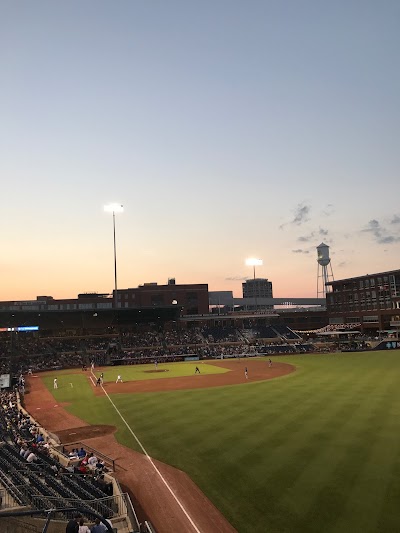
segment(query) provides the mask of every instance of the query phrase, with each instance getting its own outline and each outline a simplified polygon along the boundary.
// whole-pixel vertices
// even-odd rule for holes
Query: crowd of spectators
[[[93,362],[97,366],[103,366],[118,361],[129,363],[140,363],[158,360],[180,360],[188,356],[198,356],[202,358],[231,357],[242,354],[247,355],[285,353],[302,353],[309,350],[295,333],[291,334],[291,330],[285,326],[260,326],[249,322],[248,328],[238,329],[231,327],[212,326],[199,328],[185,329],[168,325],[163,329],[149,324],[121,329],[118,335],[113,331],[108,331],[102,335],[97,335],[70,337],[38,337],[34,335],[20,334],[12,344],[8,336],[0,339],[0,373],[5,374],[12,372],[14,375],[25,374],[30,370],[34,372],[51,369],[88,366]],[[325,348],[316,347],[314,351],[324,351]],[[9,365],[12,359],[14,368]]]
[[[91,476],[99,483],[106,494],[112,496],[113,492],[113,488],[112,483],[106,481],[104,475],[109,471],[104,461],[97,457],[94,452],[88,452],[82,447],[80,448],[72,448],[71,452],[68,453],[69,463],[67,467],[60,467],[60,472],[65,473],[81,475],[87,475]]]
[[[90,337],[82,341],[82,348],[87,351],[93,351],[108,350],[114,346],[118,343],[118,336],[112,336],[102,337]]]
[[[126,331],[122,331],[120,340],[121,344],[125,349],[147,347],[156,346],[162,344],[162,334],[158,332],[152,331],[132,332]]]
[[[41,356],[33,355],[35,356],[18,357],[17,362],[17,374],[27,374],[30,370],[34,372],[45,370],[55,370],[70,367],[79,367],[86,364],[85,359],[81,354],[76,353],[72,354],[68,353],[60,353],[60,354]]]
[[[246,344],[234,344],[236,345],[212,346],[203,346],[198,349],[197,354],[202,358],[208,358],[229,357],[243,355],[255,355],[255,351],[253,346]]]
[[[310,343],[297,343],[295,344],[278,344],[270,345],[272,344],[262,345],[257,345],[256,348],[257,353],[261,355],[270,355],[287,354],[291,354],[308,353],[312,351],[316,351],[314,346]]]
[[[32,453],[39,452],[48,453],[49,446],[48,442],[40,432],[40,428],[32,421],[29,415],[23,413],[23,411],[18,409],[17,399],[17,395],[15,391],[0,391],[0,402],[1,406],[0,415],[0,426],[1,440],[10,440],[19,447],[24,449],[26,454],[25,459],[29,456],[28,451]],[[31,457],[30,463],[36,459]]]
[[[169,330],[164,332],[164,337],[163,342],[168,346],[182,346],[189,345],[204,344],[205,339],[200,330],[198,329],[193,329],[189,330]]]
[[[6,374],[10,373],[11,369],[11,361],[9,357],[5,357],[5,358],[0,359],[0,374]]]
[[[10,347],[11,343],[7,340],[4,339],[0,340],[0,357],[8,356],[10,353]]]
[[[42,497],[44,502],[48,505],[47,497],[57,498],[61,501],[66,497],[81,500],[83,496],[89,501],[98,498],[101,503],[99,507],[105,519],[113,515],[112,502],[108,504],[104,499],[108,496],[113,496],[113,484],[106,474],[107,470],[106,464],[92,452],[88,452],[82,447],[72,450],[60,463],[60,457],[55,451],[49,438],[44,434],[39,426],[23,410],[18,408],[17,395],[15,391],[0,391],[0,485],[8,486],[11,496],[20,504],[31,504],[35,509],[35,498]]]
[[[236,342],[240,339],[237,328],[232,327],[228,327],[208,326],[202,328],[201,332],[203,337],[210,343],[223,343]]]

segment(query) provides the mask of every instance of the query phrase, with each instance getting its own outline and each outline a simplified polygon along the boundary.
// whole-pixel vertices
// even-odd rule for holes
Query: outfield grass
[[[129,395],[115,394],[113,400],[149,453],[153,457],[186,471],[240,533],[253,532],[367,532],[392,533],[400,530],[398,504],[400,493],[400,441],[399,437],[400,393],[398,378],[400,371],[400,351],[368,353],[286,357],[279,360],[298,365],[298,371],[281,379],[217,388]],[[83,375],[59,375],[59,381],[66,379],[74,384],[74,389],[65,386],[54,392],[58,401],[74,401],[68,410],[92,424],[117,424],[116,414],[106,397],[93,397]],[[129,431],[121,425],[116,437],[121,442],[137,450]],[[52,377],[45,379],[48,387],[52,391]]]

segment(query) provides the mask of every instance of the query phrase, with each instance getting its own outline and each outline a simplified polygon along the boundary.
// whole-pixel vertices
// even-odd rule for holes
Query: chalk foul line
[[[159,477],[178,505],[186,517],[196,533],[202,533],[200,531],[179,499],[175,494],[173,490],[156,465],[145,449],[141,442],[131,428],[102,385],[101,386],[102,390],[121,419],[129,431],[136,441],[139,446]],[[91,376],[90,378],[93,382]]]

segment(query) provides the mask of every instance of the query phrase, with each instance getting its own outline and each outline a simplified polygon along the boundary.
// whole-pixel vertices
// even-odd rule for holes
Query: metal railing
[[[2,488],[0,484],[0,510],[12,509],[23,506],[29,504],[29,498],[27,494],[29,491],[29,487],[26,485],[15,485],[7,480],[1,480],[7,483],[7,488]]]
[[[81,505],[80,506],[61,508],[54,508],[38,510],[31,510],[15,511],[0,513],[0,518],[8,518],[28,516],[34,516],[47,515],[44,526],[43,525],[42,533],[46,533],[48,529],[50,523],[52,519],[56,519],[58,515],[61,516],[66,513],[74,512],[74,516],[76,511],[81,514],[85,514],[88,512],[89,516],[93,518],[98,518],[105,527],[107,531],[113,532],[113,528],[107,521],[105,518],[97,513],[91,512],[89,511]]]
[[[151,523],[152,522],[146,521],[144,523],[144,533],[156,533],[155,529],[154,528]]]
[[[10,493],[5,490],[0,488],[0,509],[1,511],[7,509],[15,508],[16,507],[21,506]]]
[[[110,468],[115,473],[115,460],[110,457],[91,447],[85,444],[80,441],[75,441],[77,442],[72,442],[62,446],[62,452],[65,457],[69,458],[68,453],[72,448],[81,447],[85,449],[86,451],[91,452],[99,459],[104,462],[106,466]]]
[[[125,496],[126,500],[127,514],[128,519],[130,522],[131,528],[136,531],[140,531],[140,524],[134,508],[130,497],[128,493],[126,493]]]
[[[91,511],[101,515],[107,515],[108,518],[126,518],[128,514],[126,499],[126,494],[123,494],[90,500],[83,500],[79,498],[67,498],[43,496],[33,496],[32,501],[32,506],[38,510],[47,508],[50,503],[53,508],[64,507],[69,507],[73,508],[77,506],[83,507]]]

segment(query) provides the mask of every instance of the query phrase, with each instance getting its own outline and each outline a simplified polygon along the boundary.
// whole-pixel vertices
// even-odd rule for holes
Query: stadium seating
[[[219,327],[215,326],[213,327],[206,327],[202,328],[202,336],[210,342],[210,343],[235,342],[238,340],[237,330],[233,327]]]
[[[301,338],[299,335],[294,332],[288,327],[284,325],[274,325],[273,328],[278,334],[280,336],[286,339],[291,340],[300,340]]]
[[[78,502],[88,511],[99,512],[104,515],[113,516],[115,510],[112,501],[107,497],[111,494],[106,490],[105,485],[97,481],[93,474],[89,476],[81,476],[63,469],[57,459],[51,457],[45,444],[37,443],[37,429],[28,416],[19,411],[16,406],[16,396],[14,392],[0,392],[0,483],[18,505],[28,505],[35,509],[53,508],[56,502],[58,507],[62,506],[66,507],[71,506],[71,501]],[[21,454],[21,447],[34,453],[36,457],[36,461],[28,462]],[[62,518],[70,519],[70,513],[66,512]],[[95,507],[90,503],[96,500]]]

